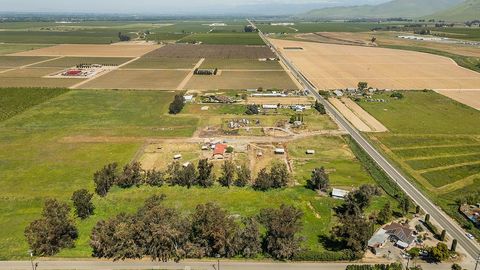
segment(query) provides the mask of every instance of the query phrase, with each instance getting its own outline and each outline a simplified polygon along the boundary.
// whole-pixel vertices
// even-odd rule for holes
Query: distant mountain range
[[[452,21],[465,21],[480,20],[480,0],[468,0],[460,4],[439,12],[433,14],[425,17]]]
[[[417,18],[421,17],[436,18],[443,18],[451,20],[463,20],[474,19],[480,17],[480,0],[393,0],[388,2],[375,5],[332,7],[317,9],[311,11],[303,15],[303,17],[311,18],[334,19],[350,19],[373,18],[394,18],[398,17],[407,18]]]

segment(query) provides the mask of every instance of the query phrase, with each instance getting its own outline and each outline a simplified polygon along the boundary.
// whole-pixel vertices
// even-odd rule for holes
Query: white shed
[[[333,198],[338,199],[344,199],[347,195],[349,193],[348,191],[334,188],[333,189],[331,194]]]
[[[314,155],[315,154],[315,150],[308,149],[307,151],[306,149],[306,154],[309,155]]]
[[[178,154],[174,155],[173,159],[174,157],[174,160],[178,160],[182,158],[182,155],[181,154]]]
[[[274,151],[275,154],[285,154],[285,149],[283,148],[276,148]]]
[[[272,105],[266,104],[261,106],[263,107],[261,108],[266,109],[278,109],[278,105]]]

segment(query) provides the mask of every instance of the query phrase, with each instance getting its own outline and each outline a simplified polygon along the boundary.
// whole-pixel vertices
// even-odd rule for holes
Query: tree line
[[[183,165],[176,161],[170,164],[165,171],[151,170],[143,170],[140,163],[136,162],[125,165],[121,171],[117,163],[111,163],[106,165],[101,169],[94,173],[95,192],[102,197],[106,196],[110,189],[115,185],[121,188],[129,188],[134,186],[147,185],[160,187],[165,184],[181,186],[189,188],[196,186],[207,188],[213,186],[217,181],[221,186],[230,188],[231,186],[244,187],[250,185],[256,190],[265,191],[272,189],[287,187],[291,180],[291,176],[285,162],[275,161],[271,163],[269,171],[266,167],[262,169],[254,179],[249,167],[245,164],[238,166],[231,160],[225,160],[221,167],[221,175],[217,178],[213,170],[214,164],[207,159],[200,159],[196,166],[192,163],[185,164]]]
[[[283,205],[279,208],[269,209],[263,209],[257,216],[237,220],[226,211],[214,203],[210,203],[197,205],[194,211],[188,215],[181,214],[177,209],[164,206],[165,195],[156,195],[146,200],[145,204],[134,214],[121,214],[107,220],[99,221],[92,231],[90,244],[93,250],[93,256],[99,258],[106,258],[115,260],[134,259],[140,259],[146,257],[165,262],[171,260],[178,261],[185,258],[222,257],[229,258],[237,256],[247,258],[251,258],[261,254],[280,260],[290,259],[300,250],[301,238],[295,235],[302,229],[301,220],[303,213],[294,207]]]

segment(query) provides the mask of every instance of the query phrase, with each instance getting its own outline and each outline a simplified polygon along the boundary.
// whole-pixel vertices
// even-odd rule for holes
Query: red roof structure
[[[80,75],[82,71],[80,70],[69,70],[65,73],[69,76],[75,76]]]
[[[222,156],[224,155],[226,150],[228,146],[225,144],[216,144],[215,146],[213,155],[215,156],[216,155],[222,155]]]

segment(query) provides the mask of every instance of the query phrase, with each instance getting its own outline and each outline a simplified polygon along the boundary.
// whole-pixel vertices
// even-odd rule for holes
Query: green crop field
[[[0,55],[5,55],[19,52],[32,50],[42,48],[48,46],[48,45],[27,44],[26,44],[0,44]]]
[[[264,45],[264,43],[260,37],[257,33],[197,33],[188,36],[178,41],[181,42],[186,42],[188,43],[201,42],[205,44],[231,45]]]
[[[45,98],[37,102],[35,106],[0,123],[0,183],[2,190],[0,201],[0,237],[0,259],[26,259],[28,247],[22,232],[27,224],[40,215],[44,198],[53,197],[68,202],[73,191],[83,187],[93,191],[93,173],[107,163],[116,161],[122,164],[130,162],[147,139],[180,138],[191,137],[205,115],[197,114],[194,105],[187,105],[185,113],[175,116],[167,115],[167,107],[176,92],[142,91],[77,90],[60,90],[63,94],[53,97],[50,93],[58,90],[43,90]],[[326,197],[319,197],[317,193],[300,186],[266,192],[258,192],[248,188],[222,188],[218,186],[209,189],[173,187],[167,186],[156,188],[144,186],[125,190],[115,188],[104,198],[94,196],[95,215],[83,221],[76,220],[79,231],[79,238],[75,248],[63,250],[57,257],[90,258],[89,235],[96,222],[122,212],[134,212],[150,194],[167,194],[166,205],[188,212],[192,211],[196,204],[214,201],[234,214],[249,216],[257,214],[262,208],[278,206],[283,203],[294,205],[304,211],[302,236],[305,237],[304,247],[318,251],[326,249],[319,240],[319,236],[328,234],[335,221],[331,209],[342,202]],[[306,175],[304,170],[324,165],[337,171],[332,172],[332,185],[349,188],[374,181],[354,157],[342,137],[315,137],[308,141],[293,143],[291,149],[295,162],[301,172],[296,176],[304,183]],[[216,118],[223,113],[233,116],[241,112],[238,105],[228,109],[223,105],[214,105],[209,113],[211,118]],[[314,145],[318,152],[308,163],[302,164],[304,147]],[[377,211],[390,198],[385,195],[374,199],[368,212]],[[0,93],[18,97],[7,100],[10,107],[23,106],[23,100],[9,90]],[[318,121],[325,122],[326,127],[335,128],[328,117],[318,115]]]
[[[66,93],[68,90],[64,89],[24,88],[0,88],[0,122],[12,117],[16,115],[29,109],[34,106],[44,102],[59,95]]]
[[[480,112],[432,91],[403,91],[405,98],[398,100],[389,97],[390,94],[376,94],[375,97],[386,99],[386,103],[364,102],[359,103],[363,108],[379,120],[389,129],[392,133],[369,134],[370,139],[396,163],[437,203],[452,216],[462,224],[469,223],[458,214],[456,200],[470,193],[480,191],[480,166],[479,162],[480,150]],[[479,229],[472,232],[480,236]]]

